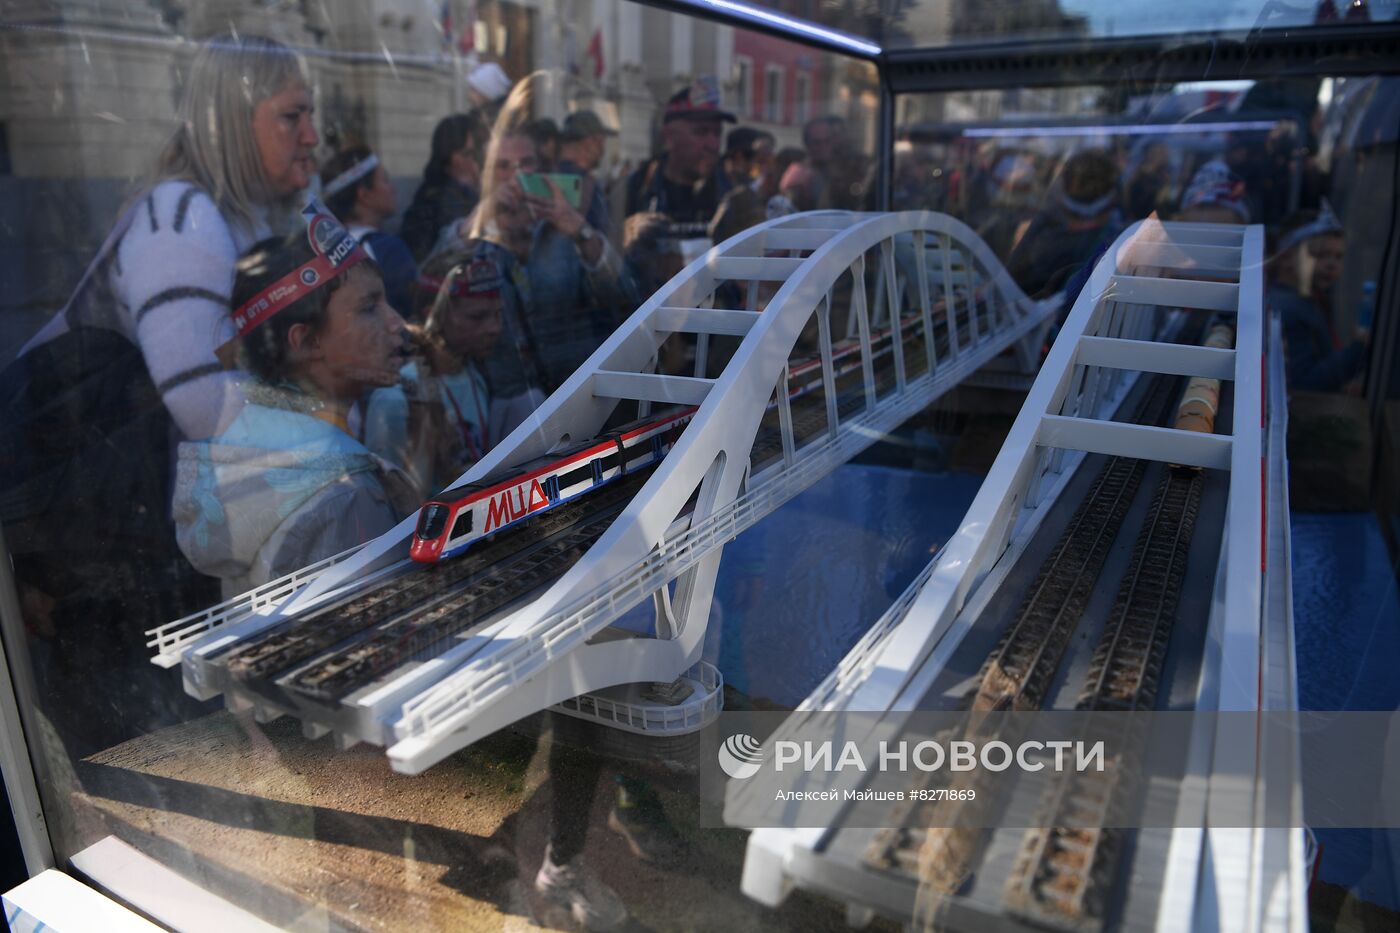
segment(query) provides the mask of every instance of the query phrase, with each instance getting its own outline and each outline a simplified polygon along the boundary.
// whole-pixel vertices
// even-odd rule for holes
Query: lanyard
[[[482,406],[481,397],[485,387],[477,384],[476,374],[474,368],[468,374],[478,419],[477,424],[478,430],[474,435],[470,423],[465,418],[450,386],[445,380],[440,384],[452,407],[457,420],[459,433],[468,448],[468,453],[474,460],[479,461],[489,447],[489,436],[485,413]]]
[[[517,308],[511,309],[515,314],[514,322],[518,325],[517,352],[526,368],[533,370],[534,384],[548,392],[557,386],[549,376],[538,348],[529,319],[532,306],[532,287],[527,271],[518,261],[512,260],[509,268],[517,299]]]

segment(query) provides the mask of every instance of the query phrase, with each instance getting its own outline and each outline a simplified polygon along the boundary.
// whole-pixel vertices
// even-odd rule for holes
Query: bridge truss
[[[955,536],[769,741],[835,733],[859,742],[890,736],[925,697],[1037,534],[1081,463],[1092,453],[1226,473],[1228,496],[1194,710],[1256,714],[1297,709],[1290,599],[1285,443],[1286,408],[1281,337],[1266,326],[1262,290],[1263,228],[1152,222],[1127,229],[1102,258],[1076,301],[997,459]],[[1232,743],[1203,716],[1192,737],[1179,829],[1157,832],[1165,871],[1157,878],[1136,877],[1133,884],[1159,893],[1155,930],[1305,928],[1303,832],[1260,820],[1260,828],[1210,827],[1211,807],[1232,804],[1300,819],[1296,791],[1298,749],[1262,732],[1255,748]],[[757,830],[750,835],[742,887],[751,897],[775,906],[797,885],[825,891],[848,902],[853,920],[893,909],[871,892],[890,889],[829,856],[841,826]],[[1233,406],[1225,433],[1206,434],[1119,421],[1120,406],[1140,379],[1151,374],[1211,377],[1232,384]],[[1191,310],[1212,312],[1236,326],[1234,350],[1173,343],[1173,327]],[[741,781],[729,786],[731,811],[753,805]],[[975,925],[997,922],[992,915],[963,918]],[[866,717],[841,717],[845,712],[880,713]]]
[[[521,426],[457,481],[471,482],[599,434],[618,403],[697,405],[694,417],[674,447],[585,556],[529,600],[486,622],[433,658],[406,667],[328,716],[210,675],[219,656],[275,626],[401,575],[416,516],[361,548],[150,634],[160,664],[182,663],[188,689],[200,696],[224,693],[232,706],[251,705],[261,717],[298,714],[312,735],[331,729],[344,744],[363,740],[386,745],[393,768],[412,774],[511,722],[553,705],[643,734],[693,731],[718,712],[718,677],[699,662],[723,545],[1008,349],[1024,372],[1033,369],[1055,305],[1028,300],[982,241],[966,225],[937,213],[862,214],[815,212],[774,220],[735,236],[692,263],[643,305]],[[572,699],[622,684],[672,681],[690,673],[705,702],[678,710]],[[622,637],[608,624],[650,597],[655,605],[655,637]],[[695,360],[686,375],[658,371],[676,341],[692,344]],[[795,401],[794,361],[805,347],[807,380],[820,368],[820,389]],[[839,368],[837,357],[860,363]]]

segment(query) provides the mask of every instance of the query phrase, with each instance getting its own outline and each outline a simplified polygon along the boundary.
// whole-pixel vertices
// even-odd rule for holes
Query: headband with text
[[[272,283],[234,311],[233,322],[240,338],[245,336],[276,314],[328,283],[350,267],[369,257],[365,250],[315,198],[311,198],[301,212],[307,220],[307,237],[314,255],[312,259]]]

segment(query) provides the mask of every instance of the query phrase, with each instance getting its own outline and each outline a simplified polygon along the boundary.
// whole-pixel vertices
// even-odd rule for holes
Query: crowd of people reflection
[[[232,34],[206,43],[188,73],[176,127],[148,178],[135,190],[69,300],[2,374],[9,421],[4,462],[13,503],[4,523],[41,696],[65,696],[48,710],[59,737],[76,756],[204,711],[149,661],[143,632],[381,535],[455,480],[523,422],[657,289],[713,245],[763,222],[802,211],[875,209],[877,161],[840,116],[818,115],[801,128],[801,146],[783,147],[770,131],[739,125],[712,77],[690,80],[659,107],[656,154],[625,172],[607,171],[605,154],[618,129],[593,110],[544,113],[546,74],[513,81],[496,65],[479,66],[470,111],[444,115],[422,147],[427,157],[411,203],[401,210],[386,166],[362,143],[324,152],[305,64],[297,52],[271,39]],[[983,238],[1027,295],[1071,302],[1095,260],[1131,222],[1145,218],[1268,226],[1267,304],[1282,318],[1291,387],[1355,393],[1366,363],[1371,308],[1338,306],[1346,240],[1316,155],[1316,88],[1311,102],[1273,132],[1217,132],[1215,149],[1124,137],[1108,146],[1006,144],[1003,140],[902,141],[889,165],[893,206],[950,212]],[[617,898],[584,870],[578,814],[558,807],[549,850],[535,882],[591,927],[617,925],[627,914]],[[643,781],[620,775],[616,828],[650,856],[676,847]],[[591,785],[598,777],[559,743],[554,774]],[[681,346],[660,361],[678,374],[694,365]]]

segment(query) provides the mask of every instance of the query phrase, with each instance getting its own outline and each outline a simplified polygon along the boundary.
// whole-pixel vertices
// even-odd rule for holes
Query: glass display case
[[[1400,125],[1400,4],[1393,0],[1203,3],[719,0],[378,0],[372,3],[55,0],[0,7],[0,533],[1,761],[28,881],[5,897],[9,924],[256,929],[842,929],[849,921],[920,922],[812,882],[774,907],[744,888],[747,832],[711,824],[699,803],[697,731],[723,711],[809,709],[958,537],[1003,443],[1097,262],[1140,222],[1261,229],[1263,305],[1277,328],[1286,396],[1299,703],[1305,708],[1392,710],[1400,499],[1397,129]],[[1400,916],[1400,858],[1392,832],[1321,833],[1311,918],[1381,930]],[[1120,914],[1102,928],[1145,926],[1155,917]]]

